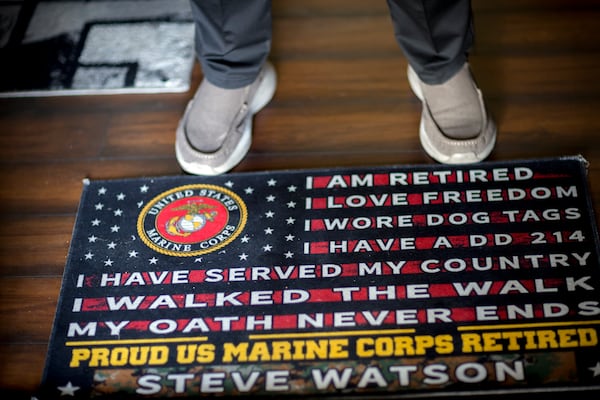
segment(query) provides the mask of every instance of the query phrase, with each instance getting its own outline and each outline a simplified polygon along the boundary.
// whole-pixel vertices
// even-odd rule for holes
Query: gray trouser
[[[271,42],[271,0],[190,0],[196,25],[196,51],[204,74],[211,83],[224,88],[238,88],[251,83],[256,77],[260,68],[269,54]],[[468,50],[472,43],[473,38],[470,0],[387,0],[394,28],[396,38],[411,66],[423,81],[430,84],[442,83],[454,75],[466,61]]]

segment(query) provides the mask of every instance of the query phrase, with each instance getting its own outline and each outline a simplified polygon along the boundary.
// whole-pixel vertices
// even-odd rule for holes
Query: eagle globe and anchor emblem
[[[166,225],[166,231],[173,235],[183,236],[186,237],[195,232],[197,232],[204,228],[207,223],[214,220],[218,216],[218,212],[214,210],[214,207],[203,203],[192,202],[182,206],[174,208],[174,211],[184,210],[188,212],[185,215],[172,217]]]
[[[137,227],[139,236],[146,245],[157,252],[173,256],[195,256],[212,252],[220,249],[232,242],[241,232],[244,228],[247,220],[247,209],[242,199],[235,192],[215,185],[199,184],[176,187],[160,194],[148,202],[139,215]]]

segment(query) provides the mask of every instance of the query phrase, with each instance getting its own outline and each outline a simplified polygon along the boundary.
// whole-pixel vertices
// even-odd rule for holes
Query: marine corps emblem
[[[247,209],[241,198],[228,189],[213,185],[196,184],[178,187],[158,195],[147,204],[139,215],[137,226],[138,233],[144,243],[154,250],[160,253],[175,256],[195,256],[212,252],[222,248],[233,241],[243,229],[247,220]]]
[[[167,232],[173,235],[186,236],[198,231],[204,227],[208,221],[213,221],[218,216],[218,212],[213,210],[216,207],[200,202],[189,202],[182,206],[175,208],[173,211],[186,210],[188,214],[175,216],[168,221],[166,228]]]

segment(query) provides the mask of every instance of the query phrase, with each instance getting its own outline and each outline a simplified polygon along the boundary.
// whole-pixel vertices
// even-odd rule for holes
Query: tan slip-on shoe
[[[453,164],[475,163],[483,160],[488,157],[494,147],[497,134],[497,128],[492,118],[488,115],[481,92],[473,82],[467,63],[458,73],[468,74],[468,81],[476,91],[476,97],[480,114],[479,128],[472,134],[461,135],[454,126],[455,133],[447,134],[438,124],[429,106],[423,90],[424,84],[409,65],[408,70],[408,78],[411,89],[422,102],[423,106],[419,129],[419,135],[422,146],[428,155],[440,163]],[[454,121],[460,121],[462,115],[455,115]]]
[[[217,175],[225,173],[237,165],[245,156],[249,150],[252,140],[252,116],[262,109],[273,97],[276,87],[276,74],[272,65],[267,62],[260,71],[259,75],[253,83],[240,89],[225,89],[217,87],[204,79],[194,97],[189,103],[177,129],[175,145],[176,158],[182,169],[188,173],[198,175]]]

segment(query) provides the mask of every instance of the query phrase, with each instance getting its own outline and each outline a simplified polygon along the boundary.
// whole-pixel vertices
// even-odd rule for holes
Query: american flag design
[[[545,387],[589,389],[600,385],[600,357],[597,329],[600,325],[598,236],[585,177],[585,159],[567,158],[456,166],[430,165],[242,173],[206,178],[183,176],[85,182],[64,277],[40,398],[64,395],[79,398],[119,395],[146,398],[201,395],[388,393],[453,393],[457,391],[541,390]]]

